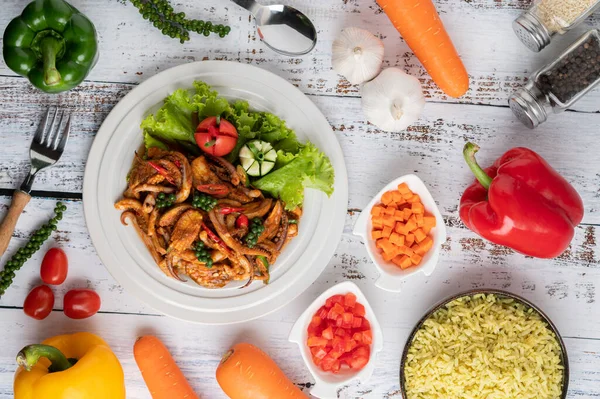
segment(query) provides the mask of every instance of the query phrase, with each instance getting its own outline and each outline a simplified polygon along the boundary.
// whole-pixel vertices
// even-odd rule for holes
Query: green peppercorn
[[[13,280],[16,276],[15,271],[19,270],[24,265],[25,261],[29,259],[40,249],[41,245],[49,236],[52,230],[57,230],[57,221],[62,218],[62,213],[67,207],[60,202],[58,202],[54,210],[55,214],[55,217],[49,220],[48,223],[43,226],[32,234],[28,242],[23,247],[19,248],[16,252],[6,263],[3,270],[0,273],[0,297],[5,293],[7,288],[12,284]]]

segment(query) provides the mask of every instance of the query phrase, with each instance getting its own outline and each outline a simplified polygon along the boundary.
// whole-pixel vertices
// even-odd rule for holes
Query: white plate
[[[149,79],[133,90],[115,106],[97,133],[87,163],[84,180],[83,199],[85,217],[92,241],[101,259],[115,279],[127,290],[158,311],[178,319],[207,324],[223,324],[240,322],[260,317],[285,305],[302,293],[322,272],[333,255],[342,233],[347,210],[348,190],[347,174],[341,149],[335,135],[326,119],[315,105],[295,87],[283,79],[269,72],[250,65],[219,61],[206,61],[187,64],[169,69]],[[142,143],[142,136],[139,126],[144,117],[160,107],[164,98],[178,88],[191,88],[193,80],[204,80],[228,99],[243,99],[248,101],[252,109],[269,111],[284,119],[296,132],[301,141],[310,140],[330,158],[335,171],[334,193],[330,198],[318,191],[306,189],[303,216],[299,225],[299,234],[285,249],[272,268],[271,281],[267,286],[258,281],[244,289],[239,289],[240,284],[230,284],[220,289],[208,289],[191,282],[183,283],[167,277],[162,273],[131,226],[123,226],[120,222],[120,212],[114,209],[113,204],[122,197],[134,152]]]
[[[438,262],[441,251],[442,244],[446,242],[447,236],[444,220],[431,194],[421,179],[413,173],[395,179],[383,188],[362,211],[354,226],[353,234],[362,237],[369,255],[381,275],[374,283],[377,287],[390,292],[401,292],[402,282],[410,276],[421,272],[426,276],[431,276]],[[437,225],[430,232],[433,239],[433,246],[424,256],[420,265],[403,270],[391,262],[384,261],[376,247],[375,242],[371,237],[372,226],[371,215],[371,209],[377,204],[381,202],[381,197],[385,192],[396,189],[400,183],[406,183],[412,192],[419,195],[427,213],[435,215]]]

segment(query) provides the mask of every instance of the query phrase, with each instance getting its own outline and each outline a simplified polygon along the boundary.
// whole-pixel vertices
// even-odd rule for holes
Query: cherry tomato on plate
[[[82,319],[90,317],[97,313],[101,305],[101,300],[99,296],[95,291],[88,289],[74,289],[69,291],[68,291],[64,298],[63,305],[64,312],[67,317],[74,319]]]
[[[45,285],[41,285],[32,289],[24,301],[23,309],[25,314],[35,319],[40,320],[44,319],[51,313],[54,303],[55,298],[52,289]]]
[[[238,133],[234,125],[222,118],[210,117],[203,120],[198,126],[194,135],[197,143],[201,150],[214,156],[223,156],[228,154],[234,149],[238,139]]]
[[[67,277],[68,267],[68,260],[64,250],[57,248],[51,248],[45,255],[41,264],[40,275],[43,282],[50,285],[59,285],[63,283]]]

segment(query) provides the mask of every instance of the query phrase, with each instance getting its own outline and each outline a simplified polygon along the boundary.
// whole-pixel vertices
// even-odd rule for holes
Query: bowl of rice
[[[496,290],[474,290],[451,297],[437,305],[421,319],[408,338],[401,361],[400,372],[401,396],[406,399],[566,399],[569,377],[568,359],[564,343],[555,326],[541,310],[525,299],[507,292]]]

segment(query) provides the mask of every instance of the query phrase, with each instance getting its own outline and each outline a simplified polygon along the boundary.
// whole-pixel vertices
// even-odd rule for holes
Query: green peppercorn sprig
[[[253,248],[257,243],[260,236],[265,229],[262,219],[257,217],[252,219],[249,227],[249,231],[245,238],[246,245],[250,248]]]
[[[201,209],[209,213],[217,204],[217,199],[203,193],[199,192],[195,192],[193,197],[192,202],[193,207]]]
[[[202,241],[197,241],[193,246],[193,250],[195,251],[195,255],[198,260],[199,261],[205,263],[206,267],[210,269],[213,265],[213,261],[210,255],[210,253],[208,249]]]
[[[231,30],[230,26],[225,26],[221,24],[214,24],[209,21],[204,21],[196,19],[186,19],[185,13],[182,12],[176,13],[168,0],[129,0],[139,11],[143,18],[152,22],[153,26],[160,30],[163,34],[172,38],[178,38],[182,44],[190,39],[189,31],[208,36],[212,33],[218,34],[223,39]]]
[[[33,233],[26,245],[18,249],[16,253],[8,260],[0,274],[0,298],[12,283],[15,276],[15,272],[19,270],[24,264],[29,259],[40,249],[42,245],[50,236],[53,231],[57,230],[57,223],[63,218],[63,213],[67,208],[63,203],[57,202],[54,211],[55,216],[51,219],[39,229]]]
[[[169,194],[168,196],[164,193],[159,193],[156,199],[156,206],[158,209],[162,209],[170,207],[175,203],[176,199],[176,195],[174,194]]]

